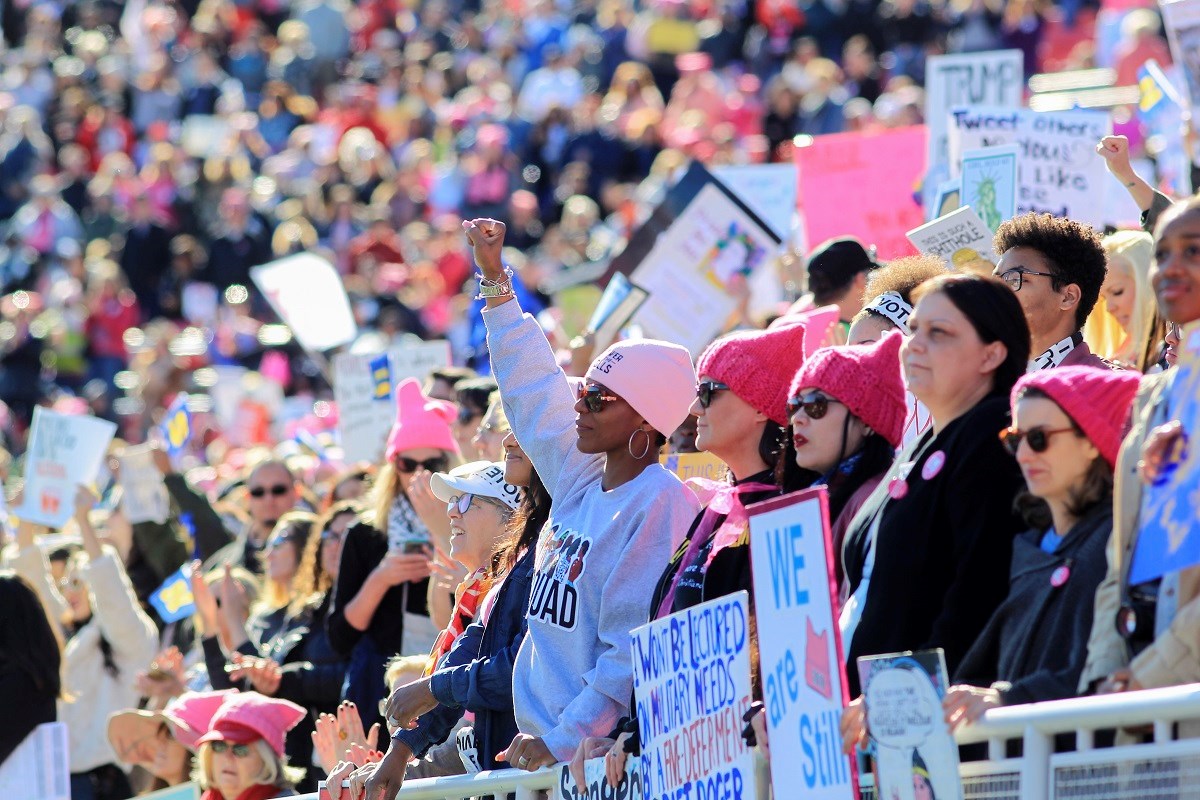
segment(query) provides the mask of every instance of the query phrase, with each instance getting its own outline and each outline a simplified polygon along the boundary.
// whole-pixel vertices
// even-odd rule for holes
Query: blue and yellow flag
[[[168,409],[161,426],[168,453],[172,458],[177,457],[185,448],[191,437],[190,413],[187,408],[187,395],[180,393]]]
[[[1152,59],[1144,63],[1138,72],[1140,98],[1138,106],[1138,114],[1144,124],[1154,132],[1161,132],[1162,123],[1168,113],[1175,114],[1183,107],[1182,100],[1158,63]]]
[[[386,353],[371,360],[369,364],[374,385],[374,392],[373,396],[375,400],[392,400],[392,384],[389,358]]]
[[[149,601],[164,623],[169,623],[178,621],[194,614],[196,609],[190,583],[189,567],[185,565],[173,574],[150,596]]]

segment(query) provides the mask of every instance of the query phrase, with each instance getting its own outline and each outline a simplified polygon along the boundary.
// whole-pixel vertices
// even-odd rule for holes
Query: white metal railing
[[[963,762],[962,771],[965,797],[971,800],[1014,798],[1033,800],[1073,797],[1146,800],[1171,797],[1200,798],[1200,739],[1176,739],[1175,723],[1195,721],[1200,736],[1200,683],[1183,686],[1006,707],[989,711],[979,721],[958,731],[959,744],[986,744],[988,760]],[[532,772],[510,769],[407,782],[399,793],[400,800],[463,800],[481,795],[513,792],[519,800],[532,800],[538,792],[556,788],[562,776],[562,764]],[[1153,731],[1153,743],[1095,749],[1095,732],[1103,730],[1148,728]],[[1075,750],[1054,754],[1056,735],[1075,734]],[[1022,758],[1006,758],[1008,744],[1016,740],[1022,743]],[[864,776],[864,796],[871,795],[869,776]],[[315,793],[296,800],[318,800]]]

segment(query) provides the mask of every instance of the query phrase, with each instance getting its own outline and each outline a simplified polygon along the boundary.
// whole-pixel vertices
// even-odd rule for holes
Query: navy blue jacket
[[[518,560],[503,582],[486,625],[476,622],[466,628],[431,677],[430,688],[440,706],[420,717],[416,729],[398,731],[393,738],[407,745],[416,756],[422,755],[431,747],[445,741],[466,710],[475,713],[474,727],[480,763],[484,771],[504,766],[495,762],[495,755],[507,747],[518,732],[514,714],[512,686],[513,665],[527,630],[526,617],[533,574],[535,547],[531,546]]]

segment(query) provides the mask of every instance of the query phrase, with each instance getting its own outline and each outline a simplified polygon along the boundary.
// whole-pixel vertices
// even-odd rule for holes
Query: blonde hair
[[[285,759],[280,759],[264,739],[260,738],[249,744],[253,752],[259,755],[263,766],[253,779],[253,785],[267,785],[282,789],[290,789],[305,778],[305,770],[288,766]],[[196,760],[196,768],[193,778],[204,792],[215,787],[212,778],[212,765],[213,753],[211,741],[201,745]]]
[[[385,683],[388,688],[389,693],[399,686],[403,685],[422,677],[429,660],[428,655],[414,655],[410,656],[395,656],[388,661],[385,670]]]
[[[1105,358],[1136,366],[1139,371],[1146,371],[1156,353],[1160,327],[1154,292],[1149,281],[1149,272],[1153,259],[1154,244],[1152,235],[1141,231],[1124,230],[1108,235],[1101,240],[1112,271],[1114,259],[1119,259],[1128,264],[1134,286],[1133,308],[1128,331],[1124,330],[1109,312],[1102,296],[1085,322],[1082,334],[1090,349]]]

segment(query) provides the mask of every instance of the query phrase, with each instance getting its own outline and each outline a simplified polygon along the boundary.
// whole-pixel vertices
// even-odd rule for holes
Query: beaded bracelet
[[[514,294],[512,284],[513,271],[509,268],[504,269],[504,279],[500,281],[493,281],[480,274],[476,275],[479,285],[479,292],[474,299],[477,300],[490,298],[510,296]]]

